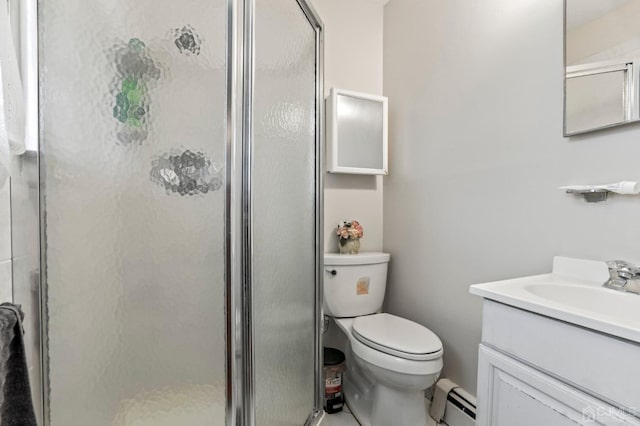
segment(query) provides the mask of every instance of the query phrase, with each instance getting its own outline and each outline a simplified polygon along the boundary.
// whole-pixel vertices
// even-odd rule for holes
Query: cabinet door
[[[640,419],[632,415],[640,413],[616,408],[558,380],[484,345],[480,345],[479,361],[477,426],[538,426],[542,425],[565,426],[580,424],[589,425],[640,425]]]

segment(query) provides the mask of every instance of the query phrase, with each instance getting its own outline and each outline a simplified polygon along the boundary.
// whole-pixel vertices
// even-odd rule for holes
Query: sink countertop
[[[600,332],[635,342],[640,343],[640,295],[607,289],[602,286],[609,277],[607,265],[603,262],[559,257],[554,257],[552,273],[473,285],[469,288],[471,293],[478,296]]]

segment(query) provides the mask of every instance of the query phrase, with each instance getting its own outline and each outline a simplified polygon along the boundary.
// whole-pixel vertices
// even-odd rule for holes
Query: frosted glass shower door
[[[302,426],[315,407],[314,340],[316,326],[316,257],[317,253],[316,222],[319,211],[316,198],[316,118],[318,80],[316,76],[316,31],[296,0],[255,0],[255,76],[253,98],[253,164],[252,173],[253,211],[252,276],[254,351],[255,421],[257,426]]]
[[[224,184],[226,93],[226,0],[40,0],[39,11],[41,103],[41,189],[43,196],[44,225],[48,364],[48,416],[52,426],[202,426],[225,425],[225,199]]]

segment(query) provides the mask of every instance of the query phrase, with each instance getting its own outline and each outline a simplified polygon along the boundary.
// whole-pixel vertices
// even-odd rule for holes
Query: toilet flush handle
[[[337,271],[334,269],[332,270],[326,269],[325,272],[329,273],[334,276],[337,275]]]

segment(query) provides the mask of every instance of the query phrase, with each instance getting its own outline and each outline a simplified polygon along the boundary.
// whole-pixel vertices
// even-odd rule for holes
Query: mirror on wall
[[[386,175],[388,171],[388,148],[387,144],[388,106],[386,97],[332,88],[326,104],[327,118],[327,172],[334,173],[380,175]]]
[[[569,136],[633,122],[640,120],[638,100],[640,64],[640,0],[565,0],[565,73],[564,136]]]

